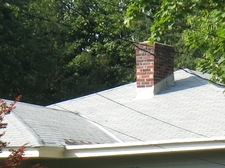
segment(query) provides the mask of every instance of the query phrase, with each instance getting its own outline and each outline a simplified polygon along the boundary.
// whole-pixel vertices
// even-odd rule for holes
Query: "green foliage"
[[[224,20],[225,18],[224,7],[221,8],[221,2],[214,2],[210,1],[204,2],[204,3],[200,1],[192,6],[197,6],[199,10],[196,11],[196,16],[190,13],[187,18],[187,23],[190,27],[189,29],[185,30],[182,36],[186,42],[186,45],[191,49],[195,49],[200,47],[203,57],[199,60],[198,65],[198,69],[204,72],[211,73],[213,75],[212,80],[221,83],[225,83],[225,64],[224,60],[225,52],[224,48],[225,42],[225,30],[224,32],[225,24]]]
[[[0,86],[0,95],[5,98],[11,99],[19,94],[23,94],[23,101],[38,104],[48,104],[70,98],[112,87],[120,85],[134,80],[135,62],[134,48],[131,42],[134,39],[142,39],[146,38],[146,26],[141,22],[128,28],[123,24],[125,12],[127,7],[130,2],[129,0],[104,0],[100,1],[94,0],[76,0],[72,1],[68,0],[43,0],[19,1],[1,0],[0,5],[1,10],[0,17],[0,63],[1,61],[0,72],[1,77]]]
[[[71,36],[76,36],[74,39],[80,43],[80,50],[76,52],[76,55],[67,66],[69,76],[66,81],[74,85],[77,83],[76,91],[75,92],[80,94],[84,94],[123,84],[128,82],[134,80],[134,65],[135,61],[134,56],[134,50],[132,44],[129,42],[132,37],[132,31],[123,25],[123,16],[127,5],[116,0],[110,2],[106,1],[92,1],[86,4],[81,3],[82,7],[70,9],[73,16],[83,13],[82,17],[72,17],[73,22],[83,22],[84,19],[84,25],[79,28],[75,25],[74,25],[79,32],[71,32]],[[88,12],[82,11],[87,7],[92,10]],[[80,37],[76,35],[83,32],[85,34]],[[85,32],[81,31],[80,29],[84,29],[85,26]],[[74,96],[74,94],[67,96]]]
[[[154,22],[154,16],[156,12],[160,9],[161,5],[161,0],[133,0],[135,1],[131,1],[127,9],[124,22],[126,26],[138,31],[137,33],[137,37],[135,36],[135,32],[134,34],[133,41],[139,42],[141,41],[145,41],[148,39],[148,35],[150,32],[150,28],[149,28]]]
[[[154,21],[152,26],[150,25],[151,29],[150,42],[157,41],[169,44],[176,46],[178,53],[176,59],[176,68],[186,67],[190,67],[195,68],[197,62],[199,69],[204,72],[208,72],[213,74],[212,80],[223,83],[225,83],[224,73],[225,71],[225,64],[224,60],[225,54],[224,50],[225,38],[225,14],[224,1],[220,0],[192,0],[188,1],[178,0],[177,1],[171,0],[162,0],[161,8],[153,14]],[[151,2],[137,1],[139,9],[148,5],[150,6]],[[129,16],[137,16],[135,9],[133,13],[128,11]]]
[[[56,72],[55,69],[57,64],[53,47],[55,46],[52,39],[53,35],[51,31],[51,35],[46,28],[44,23],[37,23],[33,18],[32,13],[30,14],[26,13],[29,4],[19,4],[19,6],[16,4],[6,4],[6,3],[1,6],[6,12],[3,13],[1,18],[2,22],[1,36],[0,40],[1,46],[0,55],[1,53],[1,63],[0,72],[3,79],[0,84],[2,97],[13,99],[11,98],[19,94],[24,94],[24,100],[26,101],[32,98],[32,102],[36,102],[38,103],[43,102],[52,97],[51,92],[52,88],[50,88],[53,79],[52,78]],[[40,95],[41,92],[46,94]]]

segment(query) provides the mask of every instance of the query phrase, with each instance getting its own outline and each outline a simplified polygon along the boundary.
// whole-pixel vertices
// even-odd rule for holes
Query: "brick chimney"
[[[142,42],[137,45],[135,49],[136,51],[136,71],[137,93],[137,97],[138,99],[149,98],[153,97],[153,95],[170,86],[174,84],[173,66],[174,64],[174,48],[170,46],[155,42],[153,45],[149,45],[147,40],[146,42]]]

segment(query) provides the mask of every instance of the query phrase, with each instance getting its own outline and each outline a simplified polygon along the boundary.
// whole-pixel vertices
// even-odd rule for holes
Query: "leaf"
[[[225,57],[221,57],[218,62],[218,64],[220,64],[225,63]]]

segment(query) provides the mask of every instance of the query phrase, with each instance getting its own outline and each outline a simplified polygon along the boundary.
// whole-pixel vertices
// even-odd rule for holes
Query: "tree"
[[[17,94],[23,94],[23,100],[27,102],[44,105],[97,91],[116,86],[133,81],[135,77],[135,61],[134,48],[132,43],[133,39],[143,40],[146,36],[146,26],[141,21],[132,27],[128,28],[123,24],[126,9],[130,2],[129,0],[113,0],[109,1],[105,0],[100,1],[94,0],[89,1],[73,0],[44,0],[38,1],[34,0],[21,2],[6,0],[1,2],[2,13],[0,17],[1,24],[0,29],[1,32],[0,45],[1,62],[0,73],[4,80],[0,81],[0,88],[5,88],[0,90],[1,95],[6,98],[11,99]]]
[[[82,23],[74,25],[71,36],[74,37],[79,45],[79,50],[76,55],[69,64],[68,69],[69,73],[71,73],[72,78],[68,78],[73,84],[77,84],[77,92],[86,90],[87,91],[82,93],[84,94],[123,84],[134,79],[134,52],[132,44],[129,42],[132,37],[132,31],[124,26],[123,21],[123,17],[126,7],[126,3],[118,0],[108,1],[97,1],[93,0],[86,3],[82,2],[73,2],[72,1],[70,15],[72,21],[69,22]],[[77,34],[83,35],[79,37]]]
[[[37,104],[43,103],[48,99],[52,98],[52,90],[51,84],[55,75],[58,64],[55,57],[53,48],[53,44],[51,40],[52,35],[45,36],[41,33],[47,33],[48,30],[40,31],[45,28],[40,26],[45,22],[39,23],[40,29],[37,24],[38,20],[33,20],[33,14],[29,13],[29,9],[30,1],[1,1],[0,6],[1,10],[0,21],[1,19],[0,32],[0,56],[1,54],[0,60],[1,64],[0,69],[0,73],[2,78],[0,85],[1,90],[0,92],[1,96],[9,99],[13,99],[16,95],[20,94],[24,94],[24,101],[37,102]]]
[[[199,69],[204,72],[210,72],[213,76],[212,80],[222,83],[225,83],[225,55],[224,46],[225,38],[224,19],[225,15],[223,5],[223,1],[219,0],[198,0],[184,1],[180,0],[176,1],[170,0],[163,0],[161,4],[160,10],[153,14],[154,19],[154,23],[151,27],[150,41],[157,41],[179,46],[180,52],[186,54],[185,58],[197,60]],[[151,5],[146,1],[138,1],[140,6]]]

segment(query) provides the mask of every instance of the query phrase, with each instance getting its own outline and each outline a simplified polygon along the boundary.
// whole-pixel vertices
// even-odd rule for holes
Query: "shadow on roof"
[[[176,80],[174,85],[171,87],[159,93],[159,95],[165,94],[173,92],[183,91],[184,90],[191,89],[205,85],[206,85],[210,82],[208,80],[200,78],[201,77],[194,76],[190,76],[190,77],[182,79],[180,79]]]

